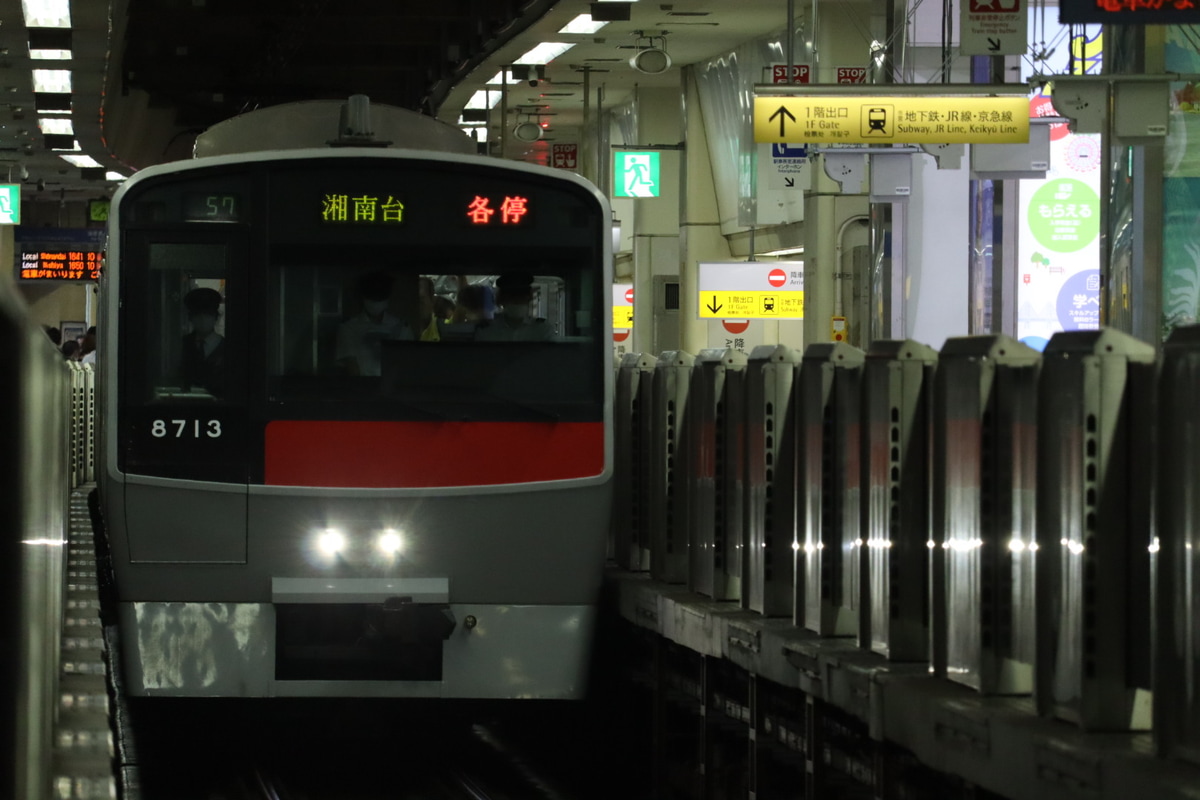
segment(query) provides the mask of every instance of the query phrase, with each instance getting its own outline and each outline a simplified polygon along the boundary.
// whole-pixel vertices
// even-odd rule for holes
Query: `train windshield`
[[[157,420],[162,405],[207,406],[255,420],[325,420],[594,421],[603,418],[606,342],[604,240],[609,222],[602,203],[589,189],[553,173],[515,169],[510,166],[381,156],[301,158],[192,169],[144,180],[120,202],[123,338],[131,350],[122,367],[122,383],[129,400]]]
[[[568,418],[593,407],[602,389],[602,373],[597,369],[598,319],[594,271],[568,259],[527,265],[485,253],[468,261],[429,253],[407,265],[378,266],[389,259],[364,254],[347,262],[343,247],[332,264],[324,261],[318,251],[282,249],[270,272],[272,306],[268,323],[268,400],[281,403],[336,403],[342,409],[389,409],[401,416],[464,419],[540,415]]]

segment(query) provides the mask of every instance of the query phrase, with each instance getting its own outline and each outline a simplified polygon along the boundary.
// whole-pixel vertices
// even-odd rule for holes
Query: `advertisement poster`
[[[1200,227],[1200,82],[1179,82],[1171,84],[1170,121],[1166,146],[1163,197],[1163,338],[1175,327],[1196,322],[1200,317],[1200,239],[1196,236]],[[1165,47],[1166,67],[1169,71],[1194,74],[1200,71],[1200,56],[1190,42],[1188,33],[1177,26],[1167,27],[1167,39]]]
[[[1022,180],[1019,184],[1018,273],[1017,296],[1017,338],[1040,351],[1057,331],[1098,329],[1100,318],[1100,212],[1102,151],[1099,134],[1071,134],[1066,124],[1050,124],[1050,167],[1044,180]],[[1038,94],[1031,99],[1031,117],[1058,116],[1049,97]]]

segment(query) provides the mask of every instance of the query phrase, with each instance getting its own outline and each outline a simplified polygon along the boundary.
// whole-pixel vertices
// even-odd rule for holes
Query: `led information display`
[[[184,197],[184,209],[183,216],[186,221],[213,222],[236,222],[240,220],[240,216],[242,204],[239,195],[228,193],[186,193]]]
[[[366,195],[327,193],[322,196],[320,213],[321,221],[328,223],[361,223],[385,226],[402,225],[405,221],[406,204],[390,193],[385,197]],[[477,194],[462,205],[462,218],[469,226],[480,227],[528,226],[531,205],[528,197],[514,193],[494,196]]]
[[[504,196],[502,200],[493,201],[490,197],[476,195],[468,205],[466,215],[472,225],[520,225],[526,222],[526,216],[530,213],[529,199],[520,195]]]
[[[757,143],[808,142],[835,144],[860,143],[907,144],[968,143],[1023,143],[1029,140],[1029,102],[1027,98],[1013,96],[999,97],[914,97],[885,96],[859,96],[755,97],[754,102],[754,138]]]
[[[1110,24],[1189,24],[1200,23],[1200,0],[1059,0],[1060,23],[1065,24],[1091,23]]]
[[[82,281],[98,280],[100,276],[103,254],[99,252],[88,251],[46,250],[21,252],[20,278],[24,280],[59,280]]]
[[[327,193],[322,196],[321,218],[324,222],[341,223],[351,222],[364,223],[399,224],[403,222],[405,205],[392,195],[382,198],[376,196]]]

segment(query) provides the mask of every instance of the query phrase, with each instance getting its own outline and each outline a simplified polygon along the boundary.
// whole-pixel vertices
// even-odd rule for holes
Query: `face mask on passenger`
[[[505,305],[503,310],[506,317],[512,320],[523,320],[527,318],[529,313],[529,304],[525,303],[511,303]]]
[[[198,314],[191,317],[192,328],[195,333],[201,335],[206,335],[210,333],[215,329],[216,317],[212,315],[204,314]]]
[[[383,314],[388,306],[388,300],[382,300],[376,301],[372,300],[364,300],[363,305],[367,314],[371,316],[377,316]]]

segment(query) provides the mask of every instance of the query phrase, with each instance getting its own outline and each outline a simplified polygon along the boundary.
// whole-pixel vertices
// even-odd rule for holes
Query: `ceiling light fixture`
[[[74,135],[72,119],[68,117],[43,117],[38,120],[40,130],[45,134],[61,134]]]
[[[608,24],[607,21],[595,21],[590,14],[580,14],[573,19],[558,31],[559,34],[594,34]]]
[[[543,65],[549,63],[573,47],[574,43],[543,42],[531,49],[520,57],[514,60],[515,64]]]
[[[33,88],[35,93],[54,93],[69,94],[72,90],[71,71],[58,69],[32,69]]]
[[[501,96],[501,92],[497,90],[490,91],[485,89],[476,91],[468,101],[464,107],[466,109],[489,109],[495,106],[499,101]]]
[[[71,28],[70,5],[69,0],[22,0],[22,7],[26,28]]]
[[[77,167],[84,168],[97,168],[103,166],[90,156],[86,155],[62,155],[61,158]]]

